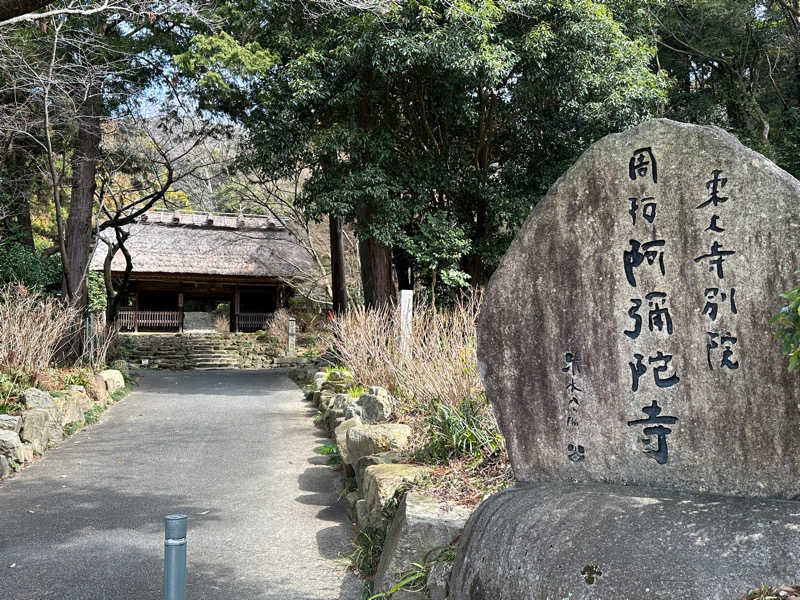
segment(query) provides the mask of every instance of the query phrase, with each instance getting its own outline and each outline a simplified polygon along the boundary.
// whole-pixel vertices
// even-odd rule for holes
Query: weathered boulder
[[[495,404],[516,476],[521,481],[547,480],[613,482],[746,495],[791,498],[800,496],[800,378],[787,373],[786,360],[771,333],[770,319],[786,303],[779,294],[797,284],[794,274],[800,261],[800,183],[769,160],[745,147],[723,130],[654,119],[621,134],[607,136],[588,149],[535,207],[490,281],[478,322],[479,366],[489,399]]]
[[[12,431],[4,430],[0,430],[0,455],[4,455],[10,460],[20,463],[24,462],[24,459],[22,443],[18,434]]]
[[[376,424],[374,425],[362,425],[351,428],[347,431],[347,441],[349,464],[355,464],[361,457],[388,451],[399,451],[406,448],[411,434],[411,429],[408,425],[400,424]]]
[[[4,414],[0,414],[0,430],[5,430],[12,431],[18,433],[21,427],[21,417],[19,416]]]
[[[68,394],[53,396],[53,408],[50,409],[51,415],[51,420],[59,432],[68,423],[77,421],[82,423],[85,420],[83,414],[86,409],[82,408],[86,403],[81,401],[80,395],[70,393]]]
[[[400,488],[410,485],[420,480],[430,472],[429,468],[423,466],[399,463],[388,463],[369,466],[364,470],[362,495],[367,504],[368,510],[375,515],[379,515]]]
[[[403,573],[414,567],[412,563],[422,563],[429,552],[450,545],[456,541],[472,511],[468,507],[452,506],[442,506],[441,501],[410,490],[404,497],[399,505],[387,534],[380,560],[374,579],[376,592],[386,592],[400,580]],[[420,598],[419,594],[399,590],[392,595],[392,600],[414,600]]]
[[[32,444],[28,442],[24,442],[22,445],[22,450],[23,462],[28,463],[32,462],[34,458],[34,453],[33,449]],[[53,441],[51,437],[49,444],[53,445],[52,444]]]
[[[347,431],[351,428],[362,424],[358,417],[354,417],[344,421],[334,429],[334,437],[342,462],[346,464],[350,464],[350,461],[347,447],[346,438]]]
[[[106,405],[111,401],[105,381],[99,374],[95,374],[87,385],[87,393],[91,399],[104,405]]]
[[[67,390],[67,395],[77,406],[82,413],[90,408],[91,408],[94,403],[93,401],[85,391],[82,385],[80,390],[74,389]]]
[[[331,405],[337,393],[328,390],[324,390],[319,393],[319,402],[318,406],[321,411],[327,411]]]
[[[124,359],[119,359],[112,362],[111,368],[116,370],[120,372],[125,378],[130,375],[129,365]]]
[[[449,580],[452,572],[453,562],[437,561],[431,564],[428,573],[426,584],[429,600],[447,600],[449,595]]]
[[[53,404],[51,396],[47,392],[34,388],[27,388],[22,394],[22,402],[27,409],[42,408],[50,408]]]
[[[20,439],[31,444],[34,452],[38,454],[43,454],[47,448],[50,437],[49,422],[50,424],[50,410],[43,408],[38,408],[26,411],[22,415],[22,424],[20,432]]]
[[[397,452],[384,452],[376,454],[365,456],[358,459],[354,466],[356,482],[359,489],[363,489],[363,481],[364,473],[369,466],[380,464],[385,464],[398,463],[402,461],[401,455]]]
[[[620,599],[674,600],[679,599],[730,600],[765,582],[797,582],[800,547],[796,542],[800,528],[800,503],[597,484],[572,485],[556,482],[517,485],[483,502],[469,520],[462,537],[450,583],[450,599],[459,600]]]
[[[388,421],[394,409],[394,400],[386,389],[378,386],[374,386],[369,388],[368,392],[361,395],[356,402],[352,402],[348,404],[345,414],[346,419],[358,415],[364,423],[371,424]]]
[[[115,369],[107,369],[100,372],[99,374],[105,382],[107,390],[111,393],[125,387],[125,381],[121,372]]]
[[[7,478],[11,473],[11,469],[8,460],[5,455],[0,455],[0,480]]]

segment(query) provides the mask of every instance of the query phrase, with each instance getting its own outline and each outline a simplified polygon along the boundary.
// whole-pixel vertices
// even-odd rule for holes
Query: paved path
[[[352,532],[341,505],[337,505],[338,476],[313,449],[324,442],[312,426],[310,409],[284,371],[202,371],[198,372],[147,372],[133,394],[104,413],[101,423],[85,429],[10,480],[0,484],[0,600],[157,600],[161,599],[164,514],[188,513],[188,600],[358,600],[360,586],[337,559],[349,550]]]

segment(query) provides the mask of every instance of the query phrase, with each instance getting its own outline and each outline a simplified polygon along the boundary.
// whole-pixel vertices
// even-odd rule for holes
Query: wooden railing
[[[239,331],[256,331],[265,329],[271,315],[270,313],[240,313],[238,317]]]
[[[142,330],[147,329],[152,330],[157,329],[178,331],[180,328],[180,319],[181,315],[179,311],[147,311],[121,310],[119,314],[120,330]]]

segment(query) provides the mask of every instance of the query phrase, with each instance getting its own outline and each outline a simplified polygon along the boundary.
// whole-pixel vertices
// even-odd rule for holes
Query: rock
[[[130,372],[128,363],[125,360],[119,359],[112,362],[111,368],[118,371],[125,377],[129,376]]]
[[[42,408],[50,408],[53,403],[51,396],[47,392],[34,388],[27,388],[22,394],[22,402],[27,409]]]
[[[0,430],[5,430],[12,431],[18,434],[21,427],[21,417],[5,414],[0,414]]]
[[[4,479],[10,476],[11,472],[11,468],[7,458],[3,455],[0,455],[0,480]]]
[[[48,409],[42,408],[36,408],[22,413],[22,424],[20,434],[20,439],[31,444],[34,453],[38,454],[42,454],[46,451],[50,436],[49,426],[51,413]]]
[[[367,503],[370,512],[380,514],[389,502],[400,488],[418,481],[429,473],[429,468],[417,465],[388,463],[368,466],[364,472],[362,494]]]
[[[24,459],[22,443],[18,434],[14,432],[6,430],[0,430],[0,455],[4,455],[10,460],[20,463],[24,462]]]
[[[105,381],[99,374],[95,374],[87,386],[87,392],[90,398],[91,398],[96,402],[106,405],[111,401]]]
[[[347,431],[347,441],[349,464],[355,464],[361,457],[388,451],[399,451],[406,448],[411,434],[411,429],[408,425],[398,424],[377,424],[375,425],[362,425],[351,428]]]
[[[612,485],[554,483],[517,485],[484,501],[470,518],[461,539],[450,583],[450,597],[461,600],[596,599],[642,599],[662,600],[689,599],[719,600],[735,598],[761,582],[796,582],[800,553],[797,537],[800,527],[800,502],[742,498]]]
[[[323,411],[327,411],[332,403],[337,393],[327,390],[323,390],[319,395],[319,402],[318,407]]]
[[[82,413],[91,408],[94,403],[84,390],[81,387],[81,390],[69,390],[67,394],[70,399],[75,402],[81,412]]]
[[[414,563],[422,564],[430,551],[448,546],[456,541],[472,511],[466,507],[455,506],[443,507],[441,501],[410,490],[401,501],[387,534],[381,557],[374,579],[376,592],[386,592],[402,578],[402,573],[412,568]],[[419,595],[400,590],[392,595],[392,600],[411,600],[418,599]]]
[[[452,571],[453,563],[444,561],[436,561],[431,564],[429,570],[426,584],[429,600],[447,600],[448,596],[449,581]]]
[[[355,426],[361,425],[361,421],[358,417],[354,417],[343,422],[334,429],[334,438],[343,463],[350,464],[348,450],[347,451],[346,435],[348,430]]]
[[[365,499],[359,499],[354,506],[356,516],[355,521],[359,529],[366,529],[372,527],[383,527],[384,523],[380,517],[374,523],[372,519],[373,516]]]
[[[34,458],[34,452],[32,444],[28,442],[22,443],[22,450],[23,462],[28,463],[32,462]],[[52,444],[52,437],[49,443]]]
[[[402,458],[400,454],[396,452],[385,452],[371,455],[370,455],[359,458],[354,467],[356,482],[359,489],[363,489],[363,479],[364,473],[367,467],[378,464],[392,464],[401,462]]]
[[[357,402],[348,404],[345,414],[346,419],[358,415],[364,423],[371,424],[388,421],[394,409],[394,401],[386,389],[378,386],[374,386],[369,388],[368,392],[360,396]]]
[[[554,480],[612,482],[745,495],[791,498],[800,496],[800,459],[800,421],[800,378],[787,372],[787,361],[771,333],[770,319],[787,302],[779,294],[797,284],[793,274],[800,262],[800,183],[762,156],[748,149],[723,130],[655,119],[623,133],[605,137],[587,150],[536,206],[493,275],[484,298],[478,324],[479,366],[489,399],[494,402],[516,476],[520,481]]]
[[[107,369],[100,372],[99,374],[105,382],[107,390],[111,393],[117,390],[125,387],[125,382],[122,373],[115,369]]]
[[[353,521],[357,521],[356,504],[361,499],[358,491],[352,491],[347,493],[345,497],[346,507],[347,513],[349,518]]]
[[[51,411],[51,420],[60,432],[65,424],[72,422],[84,422],[83,414],[86,409],[82,408],[85,403],[82,404],[79,395],[69,394],[62,397],[57,396],[53,398],[54,406],[57,412]]]

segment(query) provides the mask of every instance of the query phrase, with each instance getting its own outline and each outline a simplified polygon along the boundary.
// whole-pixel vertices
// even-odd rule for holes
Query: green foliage
[[[356,399],[360,398],[360,396],[368,391],[366,387],[362,385],[353,385],[347,392],[352,398]]]
[[[369,597],[368,600],[390,599],[394,593],[403,590],[412,593],[421,593],[427,589],[427,581],[431,565],[436,562],[454,562],[456,554],[456,549],[451,546],[444,546],[429,550],[424,556],[422,562],[418,563],[414,563],[407,569],[402,572],[399,579],[395,583],[387,592],[376,594]]]
[[[61,281],[61,269],[60,262],[55,258],[41,258],[36,251],[18,242],[12,242],[0,247],[0,283],[19,283],[33,292],[56,291]]]
[[[341,464],[342,459],[339,453],[338,446],[333,443],[322,445],[315,448],[315,452],[319,454],[324,455],[329,457],[328,463],[332,465]]]
[[[97,403],[84,413],[85,423],[88,424],[94,424],[98,422],[101,414],[105,411],[105,407],[101,404]]]
[[[369,527],[358,531],[353,541],[354,551],[347,557],[352,567],[356,570],[363,576],[370,577],[374,575],[378,565],[385,541],[386,533],[386,529],[373,528]]]
[[[12,401],[6,402],[0,402],[0,414],[18,414],[22,413],[25,409],[24,405],[18,402]]]
[[[70,437],[82,428],[83,424],[78,421],[67,422],[63,427],[63,432],[65,437]]]
[[[93,378],[93,373],[91,369],[87,368],[76,368],[64,372],[61,376],[64,385],[80,385],[85,387],[89,385]]]
[[[107,297],[104,279],[102,273],[95,271],[90,271],[88,278],[88,310],[94,312],[101,311],[105,311],[107,306]]]
[[[649,69],[654,50],[645,41],[630,39],[602,3],[585,0],[532,1],[486,0],[453,3],[445,0],[391,3],[379,14],[342,4],[278,2],[258,5],[258,28],[253,28],[253,5],[241,0],[224,5],[227,33],[196,38],[190,50],[175,59],[185,72],[197,80],[200,106],[234,119],[248,129],[241,165],[260,171],[268,181],[289,177],[304,168],[309,173],[298,201],[306,216],[336,215],[353,224],[359,239],[374,238],[406,258],[425,284],[440,282],[452,287],[484,283],[526,215],[551,184],[590,143],[604,134],[632,126],[654,114],[665,97],[666,80]]]
[[[782,353],[789,357],[789,371],[800,372],[800,285],[790,290],[780,295],[790,302],[776,315],[772,318],[772,322],[776,327],[775,335],[781,346]]]
[[[463,400],[460,406],[453,406],[435,399],[429,404],[429,413],[425,420],[426,428],[426,443],[418,453],[418,459],[436,462],[445,462],[453,458],[479,458],[483,455],[492,453],[505,444],[498,429],[485,396],[477,398],[468,398]]]

